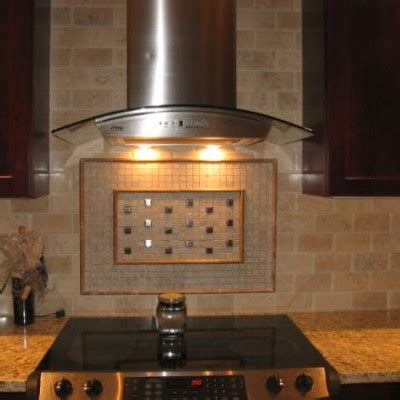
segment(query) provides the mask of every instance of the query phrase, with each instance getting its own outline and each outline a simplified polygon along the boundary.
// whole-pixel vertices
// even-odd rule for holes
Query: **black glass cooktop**
[[[156,371],[172,369],[195,370],[250,369],[323,367],[334,370],[286,315],[277,316],[189,318],[185,337],[160,337],[157,331],[154,319],[134,318],[71,318],[66,325],[55,342],[38,367],[38,371]]]

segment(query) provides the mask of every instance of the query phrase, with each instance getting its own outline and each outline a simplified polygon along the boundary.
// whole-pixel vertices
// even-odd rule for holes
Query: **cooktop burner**
[[[31,381],[32,393],[30,399],[84,398],[105,399],[159,400],[180,399],[235,400],[265,398],[265,393],[279,393],[280,398],[302,398],[312,394],[314,398],[326,398],[335,388],[337,373],[286,315],[243,317],[209,317],[189,318],[184,336],[159,336],[154,319],[136,318],[71,318],[39,366]],[[228,377],[235,380],[234,387],[243,388],[230,396],[227,390],[230,385]],[[207,388],[211,386],[219,387],[212,393]],[[114,388],[105,395],[107,385]],[[101,393],[93,391],[97,383]],[[124,389],[117,389],[117,380]],[[263,392],[263,398],[258,396],[261,387]],[[69,383],[73,391],[68,395]]]

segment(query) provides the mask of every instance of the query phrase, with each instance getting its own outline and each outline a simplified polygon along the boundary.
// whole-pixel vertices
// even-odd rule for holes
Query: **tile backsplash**
[[[286,145],[280,148],[263,143],[242,151],[244,157],[275,158],[278,162],[278,212],[277,287],[275,293],[217,294],[188,295],[188,307],[191,314],[283,312],[296,310],[375,309],[400,307],[400,199],[330,199],[301,195],[301,144]],[[121,109],[126,106],[126,0],[52,0],[53,11],[52,32],[51,110],[53,127],[106,111]],[[43,312],[62,306],[72,314],[153,314],[156,300],[154,295],[80,296],[79,251],[79,174],[77,160],[81,157],[128,157],[123,149],[110,149],[101,142],[85,145],[77,152],[61,141],[51,138],[51,192],[49,196],[33,200],[0,200],[0,233],[15,230],[21,223],[41,232],[47,242],[46,257],[51,277],[51,290],[40,307]],[[238,0],[238,103],[240,107],[268,113],[301,123],[301,0]],[[11,295],[1,295],[0,312],[11,312]],[[182,152],[173,152],[169,156],[182,158]]]

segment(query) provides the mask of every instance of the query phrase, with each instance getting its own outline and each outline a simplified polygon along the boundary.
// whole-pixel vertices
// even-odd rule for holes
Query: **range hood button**
[[[266,387],[269,391],[273,393],[277,393],[281,392],[284,386],[284,384],[283,380],[280,376],[276,375],[271,375],[266,381]]]
[[[84,391],[86,395],[90,398],[95,398],[100,395],[103,391],[103,386],[101,382],[99,380],[95,379],[89,379],[84,385]]]
[[[54,392],[57,397],[63,399],[65,399],[72,395],[73,391],[73,387],[71,382],[68,380],[64,378],[61,379],[54,384]]]

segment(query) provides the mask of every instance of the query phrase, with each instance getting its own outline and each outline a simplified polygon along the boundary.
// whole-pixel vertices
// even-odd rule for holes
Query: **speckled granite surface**
[[[326,358],[338,370],[342,384],[359,383],[400,382],[400,311],[351,312],[298,313],[289,315],[292,319]],[[66,321],[53,319],[40,321],[26,328],[14,326],[11,319],[0,319],[0,392],[25,392],[25,382],[28,376],[35,368],[53,342]]]
[[[340,374],[340,379],[343,384],[364,383],[400,382],[400,311],[372,311],[370,312],[330,312],[295,314],[290,314],[291,318],[303,331],[309,339]]]
[[[64,325],[67,320],[59,319],[38,320],[33,324],[26,327],[18,327],[14,325],[12,319],[8,318],[0,318],[0,392],[25,392],[25,383],[28,376],[36,367],[53,342]]]

